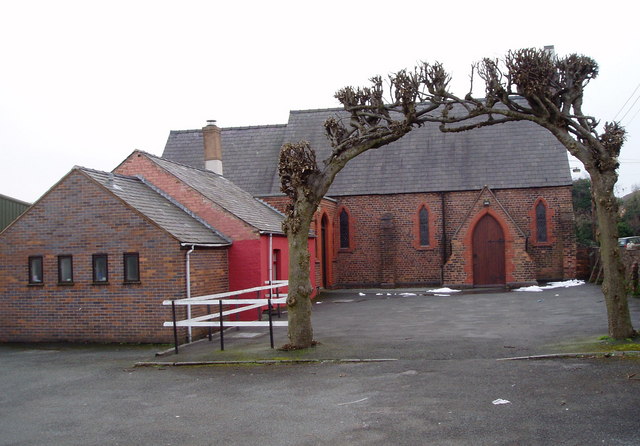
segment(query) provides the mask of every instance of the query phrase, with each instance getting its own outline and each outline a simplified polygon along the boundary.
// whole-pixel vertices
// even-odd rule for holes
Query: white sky
[[[577,52],[593,57],[600,64],[600,77],[589,86],[584,111],[604,120],[612,120],[640,83],[640,39],[638,35],[639,2],[609,1],[462,2],[408,1],[188,1],[68,1],[0,0],[0,193],[29,202],[35,201],[75,165],[110,171],[135,148],[161,155],[170,130],[201,128],[208,119],[216,119],[221,127],[286,123],[289,110],[321,108],[339,106],[333,95],[342,86],[367,84],[370,77],[412,67],[421,60],[442,62],[454,76],[453,91],[461,95],[467,91],[470,64],[483,57],[501,57],[509,49],[554,44],[559,55]],[[638,101],[622,122],[630,133],[622,155],[618,194],[629,193],[640,178],[640,105]],[[618,119],[640,95],[638,90]]]

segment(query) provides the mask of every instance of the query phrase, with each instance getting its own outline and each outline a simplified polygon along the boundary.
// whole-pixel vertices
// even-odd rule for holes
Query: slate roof
[[[204,196],[251,226],[263,232],[282,234],[282,222],[285,217],[281,213],[241,188],[228,179],[208,170],[191,167],[144,153],[148,158],[181,181],[199,192]]]
[[[338,174],[329,192],[328,196],[478,190],[486,185],[493,189],[508,188],[521,188],[571,185],[571,179],[567,151],[549,132],[533,123],[522,121],[491,126],[462,133],[441,133],[436,124],[429,124],[413,130],[399,140],[383,148],[368,151],[354,159]],[[291,111],[287,125],[222,129],[223,175],[257,197],[280,194],[277,167],[279,149],[284,142],[296,142],[302,139],[309,141],[317,153],[318,162],[327,157],[331,148],[324,134],[323,123],[327,117],[344,115],[344,110],[335,109]],[[196,166],[204,166],[202,130],[171,131],[162,157]]]
[[[240,188],[254,195],[269,195],[264,190],[275,190],[279,194],[279,182],[274,182],[274,174],[277,170],[278,153],[284,141],[287,125],[226,128],[221,133],[223,152],[223,175]],[[194,130],[171,131],[162,157],[185,165],[201,169],[205,169],[202,129]],[[251,166],[250,173],[246,166]]]
[[[169,233],[182,243],[188,243],[225,246],[231,244],[230,240],[205,223],[200,221],[138,178],[77,167],[77,169],[99,183],[125,202],[151,220],[161,228]]]

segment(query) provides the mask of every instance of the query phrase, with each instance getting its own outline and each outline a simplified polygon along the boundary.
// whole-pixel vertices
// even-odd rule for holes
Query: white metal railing
[[[182,327],[188,328],[195,327],[209,327],[209,340],[211,340],[212,327],[219,327],[220,333],[221,350],[224,350],[224,337],[223,328],[228,327],[250,327],[269,326],[271,347],[274,348],[273,335],[273,326],[287,326],[289,321],[273,321],[272,316],[273,305],[286,304],[287,294],[279,291],[288,286],[288,280],[279,280],[267,285],[246,289],[187,298],[163,301],[162,305],[170,305],[172,309],[172,321],[164,322],[163,327],[173,327],[175,347],[175,352],[178,353],[178,343],[177,328]],[[269,321],[238,321],[224,320],[224,317],[255,309],[261,314],[259,309],[268,306]],[[191,306],[207,306],[207,314],[199,316],[192,317]],[[187,319],[176,320],[176,306],[187,306]],[[256,293],[256,298],[232,298],[236,296],[246,295],[246,294]],[[216,306],[217,312],[211,313],[211,306]],[[234,305],[233,308],[224,309],[224,306]]]

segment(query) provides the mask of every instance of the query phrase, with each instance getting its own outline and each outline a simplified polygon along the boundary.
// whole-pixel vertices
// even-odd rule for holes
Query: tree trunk
[[[310,278],[310,256],[308,248],[308,243],[310,224],[316,208],[306,202],[306,206],[300,204],[296,210],[298,224],[287,232],[289,248],[289,285],[287,302],[288,316],[288,335],[290,348],[306,348],[312,346],[313,332],[311,321],[311,298],[312,288]]]
[[[594,198],[599,237],[600,253],[604,275],[602,289],[607,307],[609,335],[616,339],[624,339],[635,336],[628,307],[625,272],[617,242],[618,234],[617,225],[618,207],[613,190],[617,177],[615,171],[610,172],[590,171],[592,183],[592,193]]]

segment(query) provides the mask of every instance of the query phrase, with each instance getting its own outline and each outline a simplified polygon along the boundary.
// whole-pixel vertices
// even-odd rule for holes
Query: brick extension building
[[[171,342],[173,334],[171,328],[163,328],[163,322],[171,319],[171,309],[162,306],[163,300],[223,292],[258,286],[270,279],[287,278],[288,247],[281,228],[282,214],[214,172],[187,167],[136,150],[112,174],[76,167],[0,235],[0,341]],[[186,337],[186,330],[181,330],[180,337]]]
[[[388,146],[367,152],[351,161],[336,178],[315,219],[317,283],[328,288],[367,286],[403,286],[444,284],[453,286],[518,285],[544,280],[575,278],[575,248],[570,171],[566,151],[549,132],[531,123],[514,122],[455,134],[442,134],[435,124],[427,124]],[[200,168],[213,158],[224,170],[224,175],[239,186],[282,210],[287,201],[279,191],[277,164],[279,150],[284,142],[309,141],[321,160],[329,154],[330,147],[323,133],[323,121],[330,116],[341,116],[344,112],[339,109],[292,111],[286,125],[259,126],[222,129],[221,146],[214,154],[204,149],[209,133],[220,130],[212,124],[197,130],[171,131],[163,154],[163,158]]]
[[[191,284],[193,293],[222,292],[228,290],[227,251],[231,241],[202,221],[195,218],[140,179],[79,168],[74,168],[0,235],[0,341],[23,341],[171,342],[172,330],[162,329],[162,322],[171,319],[171,311],[160,304],[165,299],[185,297],[185,246],[199,246],[191,255]]]

